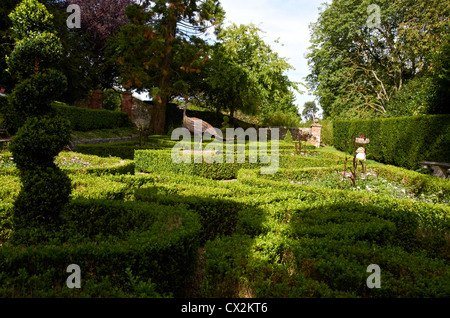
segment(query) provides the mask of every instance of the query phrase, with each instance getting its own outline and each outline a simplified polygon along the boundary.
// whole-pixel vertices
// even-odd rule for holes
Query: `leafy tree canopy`
[[[304,104],[304,108],[302,114],[306,121],[310,121],[314,120],[315,116],[318,111],[319,110],[314,101],[309,101],[311,102],[307,102]]]
[[[110,49],[114,58],[120,64],[122,85],[128,89],[149,90],[154,101],[152,122],[156,134],[164,133],[165,111],[168,101],[175,96],[186,94],[188,86],[184,77],[186,73],[200,72],[199,65],[206,56],[204,41],[199,38],[214,26],[220,26],[224,13],[219,1],[215,0],[191,1],[185,0],[155,1],[141,1],[137,4],[127,7],[126,12],[131,23],[123,27],[115,39],[111,41]]]
[[[435,0],[380,0],[375,2],[380,8],[379,25],[369,9],[373,0],[335,0],[330,4],[326,4],[317,22],[311,25],[312,43],[308,56],[311,73],[307,80],[317,96],[326,116],[334,118],[346,118],[351,117],[367,118],[383,116],[409,115],[432,112],[424,98],[434,90],[425,84],[433,82],[424,79],[436,72],[438,65],[432,56],[442,51],[443,44],[448,41],[450,2]],[[400,94],[409,87],[410,92],[421,95],[417,100],[422,100],[420,109],[416,107],[398,109],[399,103],[392,100],[405,99]],[[424,80],[420,89],[417,89],[422,77]]]
[[[294,103],[295,99],[294,91],[298,91],[298,84],[289,80],[286,72],[293,68],[286,59],[281,57],[262,39],[261,30],[254,25],[240,25],[232,24],[218,34],[218,43],[214,46],[211,59],[208,63],[206,78],[207,92],[211,103],[215,108],[229,110],[232,118],[236,109],[246,114],[260,114],[263,120],[267,118],[278,110],[298,117],[298,111]]]

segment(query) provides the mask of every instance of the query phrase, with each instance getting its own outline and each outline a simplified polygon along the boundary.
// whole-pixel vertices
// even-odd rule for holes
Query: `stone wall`
[[[127,113],[130,120],[139,127],[143,126],[147,128],[150,124],[151,118],[152,106],[141,100],[137,98],[133,97],[131,92],[123,92],[122,97],[121,110]]]
[[[289,129],[291,134],[294,141],[305,141],[317,147],[320,147],[321,139],[321,127],[323,126],[316,122],[309,128],[285,127],[271,127],[279,129],[279,139],[283,141]],[[272,128],[269,128],[269,132],[270,130]]]

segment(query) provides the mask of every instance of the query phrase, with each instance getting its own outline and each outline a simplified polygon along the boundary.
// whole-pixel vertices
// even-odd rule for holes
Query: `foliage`
[[[284,142],[289,142],[287,143],[293,142],[292,134],[291,134],[290,130],[288,130],[284,138]]]
[[[447,36],[442,38],[443,45],[441,51],[436,52],[433,58],[435,65],[432,71],[432,76],[433,86],[435,90],[434,94],[432,94],[430,103],[431,105],[430,113],[437,114],[449,114],[448,101],[450,97],[449,95],[450,90],[448,88],[450,85],[450,37],[447,31]]]
[[[289,111],[276,110],[276,111],[268,113],[265,117],[263,123],[264,126],[275,127],[298,127],[300,123],[301,118],[296,113],[288,112]]]
[[[129,22],[125,13],[125,8],[134,2],[130,0],[67,0],[67,4],[74,4],[79,5],[82,13],[82,21],[81,25],[82,29],[90,35],[99,47],[106,43],[107,39],[117,33],[121,27],[125,25]]]
[[[110,60],[106,44],[108,39],[116,35],[120,28],[130,22],[125,13],[125,8],[134,2],[130,0],[68,0],[64,3],[68,5],[73,4],[79,5],[81,12],[81,28],[64,31],[67,35],[67,49],[72,57],[72,63],[76,63],[79,69],[73,69],[73,66],[67,63],[67,67],[78,79],[83,81],[87,80],[90,85],[86,87],[86,91],[97,88],[101,89],[112,88],[117,82],[117,78],[119,74],[117,63]],[[82,83],[77,83],[74,81],[72,85],[81,88]],[[69,99],[67,102],[72,103],[74,100]],[[67,19],[67,12],[65,16]]]
[[[203,293],[206,297],[356,297],[422,297],[426,295],[434,297],[445,297],[449,288],[440,283],[448,277],[448,265],[445,260],[446,252],[445,234],[448,222],[442,221],[449,208],[426,203],[418,203],[411,206],[408,202],[345,190],[334,191],[313,186],[285,185],[272,181],[265,182],[247,170],[240,170],[240,176],[245,183],[264,190],[270,185],[279,192],[271,196],[267,193],[259,200],[258,207],[263,210],[245,218],[246,227],[239,227],[234,235],[208,242],[206,248]],[[379,264],[384,274],[381,278],[383,288],[371,290],[364,285],[368,275],[366,271],[368,264]],[[426,288],[418,288],[414,281],[421,281]],[[444,270],[435,276],[437,267]],[[404,269],[403,274],[399,275],[400,268]],[[407,280],[402,279],[403,275],[408,275]],[[312,169],[303,169],[307,174]],[[325,170],[324,176],[330,174]],[[276,176],[268,175],[263,178]]]
[[[333,128],[333,121],[329,120],[321,120],[320,123],[322,125],[321,132],[321,143],[328,146],[332,146],[334,145]]]
[[[123,159],[134,160],[134,154],[135,150],[148,149],[158,149],[159,147],[156,143],[148,142],[140,146],[136,140],[132,141],[122,142],[102,144],[81,144],[77,145],[75,150],[81,153],[94,155],[102,157],[109,157],[107,156],[119,157]]]
[[[166,207],[154,204],[100,200],[77,200],[70,203],[64,211],[64,222],[62,230],[57,233],[45,233],[45,237],[39,237],[37,232],[30,232],[31,240],[35,241],[34,247],[15,247],[8,244],[2,247],[0,254],[0,262],[2,269],[0,295],[11,297],[19,297],[29,295],[40,297],[56,296],[61,297],[79,297],[93,296],[113,297],[119,295],[128,297],[151,296],[159,294],[167,295],[171,294],[178,295],[193,272],[193,266],[197,257],[199,226],[197,216],[181,207]],[[86,270],[81,289],[70,290],[65,287],[66,276],[65,271],[68,265],[68,254],[71,261]],[[149,289],[152,293],[134,294],[144,286],[133,286],[130,282],[130,273],[136,275],[133,280],[138,284],[151,282],[156,285]],[[43,279],[41,283],[38,278]]]
[[[12,142],[11,151],[20,174],[23,186],[14,204],[14,214],[13,219],[14,229],[13,242],[26,243],[29,238],[29,233],[52,230],[59,221],[59,214],[62,208],[68,201],[71,190],[70,180],[53,162],[53,158],[70,142],[70,129],[69,122],[53,114],[50,104],[52,99],[63,93],[66,86],[65,77],[57,71],[51,68],[57,66],[57,62],[61,56],[61,43],[56,35],[51,21],[53,17],[42,4],[35,0],[23,0],[9,15],[12,21],[15,46],[7,60],[9,71],[14,78],[18,79],[20,83],[15,86],[10,98],[10,110],[13,114],[12,118],[23,118],[19,124],[18,131]]]
[[[154,102],[152,125],[156,134],[162,135],[164,131],[166,106],[172,97],[186,94],[187,84],[183,77],[187,74],[199,72],[199,67],[206,56],[204,41],[200,38],[209,28],[220,24],[223,18],[223,11],[219,2],[215,0],[201,1],[174,1],[147,1],[127,7],[126,13],[131,23],[123,27],[115,39],[110,42],[110,51],[114,61],[119,63],[121,72],[121,81],[124,88],[131,89],[146,90],[150,92]]]
[[[109,129],[129,126],[130,124],[128,116],[125,112],[121,112],[98,109],[89,109],[72,106],[59,102],[53,102],[52,105],[56,112],[56,113],[70,121],[70,126],[73,130],[80,131],[87,131],[99,129]]]
[[[236,178],[238,170],[242,168],[259,167],[261,166],[261,162],[255,163],[250,163],[248,155],[245,158],[245,163],[239,163],[236,155],[233,156],[233,163],[227,163],[227,159],[226,154],[220,153],[211,156],[209,160],[221,157],[222,163],[216,162],[208,163],[206,158],[201,155],[189,154],[190,159],[190,163],[178,163],[172,160],[172,156],[171,151],[147,150],[136,150],[135,153],[136,171],[150,173],[162,172],[169,173],[180,173],[219,180],[228,180]]]
[[[308,157],[287,153],[280,154],[280,168],[275,175],[261,175],[257,166],[238,170],[236,182],[224,182],[183,173],[173,174],[160,167],[167,150],[152,150],[161,153],[159,160],[153,160],[153,173],[130,175],[95,175],[69,174],[73,185],[72,200],[63,210],[59,231],[40,231],[37,227],[27,234],[35,243],[29,247],[11,245],[7,240],[11,234],[11,204],[20,192],[20,178],[0,175],[0,213],[2,248],[0,252],[0,264],[2,268],[0,294],[9,297],[127,297],[184,296],[185,286],[190,286],[200,246],[205,260],[201,288],[201,297],[370,297],[447,297],[449,276],[448,253],[449,210],[448,205],[449,181],[374,162],[369,163],[366,176],[357,180],[357,188],[349,188],[342,179],[342,165],[346,154],[322,147]],[[76,168],[87,163],[99,166],[110,159],[64,152],[57,157],[58,163],[67,159]],[[72,290],[65,287],[67,264],[79,264],[82,272],[82,288]],[[371,289],[366,286],[368,264],[378,264],[381,268],[381,289]],[[170,147],[167,137],[154,137],[156,145]],[[280,151],[288,150],[288,144],[280,141]],[[4,154],[4,160],[8,161],[10,154]]]
[[[51,167],[55,165],[69,175],[77,174],[78,175],[110,175],[133,174],[135,170],[135,165],[133,160],[125,160],[121,158],[108,156],[104,158],[91,155],[72,152],[62,152],[54,158]],[[19,165],[15,163],[24,159],[22,158],[14,158],[11,153],[7,152],[0,156],[0,170],[3,174],[12,175],[20,175],[20,170],[16,169]],[[30,156],[36,156],[32,149],[28,150]],[[49,156],[48,154],[42,154]]]
[[[429,1],[389,0],[377,1],[380,8],[380,25],[371,28],[370,21],[373,17],[367,12],[371,1],[355,1],[334,1],[323,9],[317,22],[312,25],[312,44],[308,57],[311,73],[308,77],[308,81],[318,97],[325,116],[339,119],[356,118],[371,118],[383,115],[396,116],[410,115],[414,112],[431,113],[432,109],[423,103],[428,91],[434,89],[428,86],[428,82],[418,83],[435,72],[442,73],[432,56],[442,52],[448,30],[448,3],[437,0]],[[391,100],[409,86],[412,94],[412,107],[421,105],[422,110],[398,108],[403,104]],[[415,91],[410,88],[422,85],[423,89]],[[408,85],[414,78],[415,82]]]
[[[306,102],[304,105],[304,109],[302,113],[302,115],[306,121],[312,121],[315,119],[315,115],[318,111],[319,110],[316,105],[314,100],[311,102]]]
[[[121,109],[121,105],[122,101],[121,96],[121,92],[114,89],[104,89],[103,92],[103,103],[102,108],[107,110],[116,111],[120,111]]]
[[[370,143],[366,146],[368,157],[377,161],[411,169],[417,169],[419,166],[419,161],[449,162],[450,158],[449,148],[450,142],[450,121],[448,115],[428,115],[424,116],[352,121],[335,121],[333,124],[334,144],[337,149],[345,150],[345,141],[349,139],[353,134],[358,136],[364,133],[370,139]]]
[[[29,117],[25,123],[14,137],[10,149],[15,162],[20,170],[30,170],[37,165],[42,166],[49,166],[53,165],[53,158],[70,142],[70,133],[67,128],[69,126],[68,121],[58,117],[48,118]]]
[[[294,103],[293,91],[298,90],[297,84],[290,81],[285,72],[293,67],[286,62],[286,60],[273,51],[269,45],[264,42],[260,34],[261,30],[254,25],[239,25],[232,24],[218,34],[218,42],[213,48],[211,59],[207,65],[206,83],[208,87],[205,93],[210,105],[217,109],[228,110],[232,119],[236,110],[249,114],[261,113],[263,118],[268,117],[272,112],[279,111],[283,113],[297,114],[297,109]]]

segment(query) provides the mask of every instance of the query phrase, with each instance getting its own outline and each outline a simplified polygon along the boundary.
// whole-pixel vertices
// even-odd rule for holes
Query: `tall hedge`
[[[129,126],[130,124],[127,113],[124,112],[112,111],[104,109],[91,109],[72,106],[59,102],[53,102],[52,106],[56,113],[70,121],[71,127],[72,130],[81,131],[86,131],[98,129],[110,129]]]
[[[450,115],[427,115],[423,116],[392,118],[369,120],[335,121],[333,124],[334,144],[337,149],[341,150],[345,150],[345,141],[350,142],[352,135],[357,137],[365,134],[370,141],[366,148],[368,157],[377,161],[402,167],[409,169],[416,169],[420,166],[418,161],[450,162]]]

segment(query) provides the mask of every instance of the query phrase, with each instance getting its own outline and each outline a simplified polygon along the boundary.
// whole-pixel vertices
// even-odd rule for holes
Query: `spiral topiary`
[[[54,158],[70,141],[70,123],[61,117],[55,115],[51,106],[51,102],[56,99],[66,90],[67,80],[61,72],[52,68],[56,66],[62,55],[62,45],[54,30],[52,20],[53,16],[48,12],[44,5],[35,0],[23,0],[13,11],[9,16],[12,21],[15,44],[15,48],[7,58],[8,72],[19,81],[9,97],[10,107],[20,121],[20,126],[10,148],[17,166],[21,173],[22,188],[14,205],[13,221],[14,231],[10,241],[16,244],[31,244],[43,239],[56,229],[60,220],[60,214],[64,206],[68,202],[71,191],[71,181],[54,163]]]

